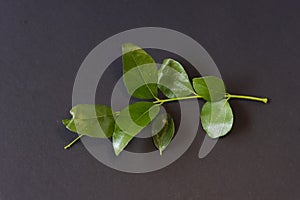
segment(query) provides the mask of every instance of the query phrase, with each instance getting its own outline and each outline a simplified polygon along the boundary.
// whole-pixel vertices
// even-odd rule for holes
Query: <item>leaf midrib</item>
[[[220,130],[219,128],[218,135],[222,132],[221,131],[225,130],[224,129],[224,124],[226,117],[227,113],[227,109],[225,109],[225,113],[224,118],[221,123],[222,123],[222,127]],[[213,127],[212,126],[212,120],[213,122],[212,117],[212,115],[210,115],[210,121],[209,128]],[[226,103],[226,101],[223,106],[224,108]]]
[[[158,105],[154,105],[152,106],[139,116],[136,120],[137,121],[141,119],[145,114],[146,116],[146,113],[151,112],[149,111]],[[131,128],[132,128],[133,125],[132,124],[128,127]],[[143,126],[141,126],[137,124],[136,123],[137,126],[141,127]]]
[[[136,61],[133,55],[131,54],[129,54],[133,60],[135,64],[138,69],[138,73],[139,72],[141,76],[143,81],[150,92],[153,97],[155,98],[156,97],[153,93],[148,84],[149,83],[146,83],[145,79],[140,69],[139,70],[139,66]]]
[[[73,116],[73,119],[85,120],[94,119],[102,118],[108,116],[113,116],[114,114],[113,112],[112,114],[100,115],[98,116],[97,114],[96,117],[86,118],[78,118],[75,116]]]

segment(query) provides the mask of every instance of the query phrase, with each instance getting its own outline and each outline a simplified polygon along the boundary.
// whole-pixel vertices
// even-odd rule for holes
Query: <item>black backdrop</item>
[[[299,135],[300,129],[298,113],[300,109],[299,81],[300,63],[299,1],[221,1],[217,3],[212,1],[125,1],[41,1],[25,0],[8,1],[0,0],[0,128],[0,200],[34,199],[208,199],[300,199],[299,187]],[[201,160],[197,156],[200,145],[204,137],[204,133],[201,129],[192,145],[184,155],[173,164],[161,170],[145,174],[129,174],[116,171],[105,166],[96,160],[88,153],[80,142],[67,151],[63,150],[63,146],[75,137],[63,128],[59,120],[66,117],[71,106],[71,96],[74,79],[81,63],[85,57],[95,46],[108,37],[124,30],[145,26],[153,26],[170,28],[187,34],[203,45],[217,64],[229,91],[236,93],[249,94],[268,97],[272,100],[266,106],[261,103],[233,100],[232,105],[235,115],[235,124],[231,133],[219,141],[209,156]],[[119,65],[117,61],[111,68],[113,77],[119,76]]]

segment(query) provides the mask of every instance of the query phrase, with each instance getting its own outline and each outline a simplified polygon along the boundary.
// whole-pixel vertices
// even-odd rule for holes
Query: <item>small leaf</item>
[[[81,104],[74,106],[70,111],[71,116],[72,114],[72,119],[66,119],[61,121],[70,131],[75,132],[82,135],[86,135],[91,137],[106,138],[111,137],[114,130],[115,123],[112,110],[108,106],[102,105]]]
[[[193,86],[195,90],[198,95],[203,97],[205,100],[210,101],[218,101],[225,98],[226,91],[224,83],[222,80],[216,77],[212,76],[205,76],[207,77],[194,78],[193,81]]]
[[[132,104],[122,110],[116,120],[116,125],[115,130],[113,134],[113,144],[114,150],[117,156],[123,150],[132,139],[135,135],[136,135],[144,128],[155,118],[158,113],[160,109],[160,106],[151,102],[138,102],[133,104]]]
[[[158,93],[157,86],[158,72],[156,64],[152,57],[139,47],[133,44],[127,43],[122,45],[122,49],[123,57],[122,55],[123,69],[123,80],[129,94],[136,98],[145,99],[151,99],[156,98]]]
[[[187,74],[184,69],[180,63],[172,59],[165,59],[158,73],[158,86],[159,88],[166,97],[171,98],[188,96],[194,92],[190,82]]]
[[[201,119],[202,127],[211,138],[217,138],[225,135],[231,130],[233,123],[233,114],[230,105],[226,99],[216,102],[206,102],[203,106],[200,117]]]
[[[152,125],[152,129],[153,141],[158,150],[159,149],[160,154],[161,156],[163,151],[164,151],[171,141],[174,135],[175,131],[174,122],[172,118],[169,114],[165,113],[161,113],[163,114],[158,115],[156,119],[153,121]]]

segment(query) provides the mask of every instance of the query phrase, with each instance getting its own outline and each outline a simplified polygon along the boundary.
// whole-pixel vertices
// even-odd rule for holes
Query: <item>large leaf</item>
[[[187,96],[193,93],[194,93],[192,86],[190,82],[187,74],[184,69],[180,63],[172,59],[165,59],[158,73],[158,86],[159,88],[165,96],[169,98],[182,97]]]
[[[144,128],[155,118],[158,113],[160,109],[160,106],[152,103],[153,102],[138,102],[133,104],[132,104],[122,110],[116,120],[116,125],[115,130],[113,134],[113,147],[116,154],[117,156],[123,150],[132,139],[135,135],[136,135]]]
[[[122,45],[122,49],[123,57],[122,55],[123,69],[123,77],[124,83],[130,95],[137,98],[144,99],[152,99],[157,97],[158,90],[157,89],[157,74],[158,72],[156,64],[152,57],[139,47],[131,43],[127,43]]]
[[[160,153],[161,156],[162,154],[163,150],[164,151],[171,141],[174,135],[175,131],[174,122],[172,118],[169,114],[165,113],[161,113],[163,114],[158,115],[152,123],[152,127],[153,141]]]
[[[222,80],[216,77],[212,76],[205,76],[207,77],[194,78],[193,81],[193,86],[197,94],[203,97],[205,100],[210,101],[218,101],[224,98],[225,98],[226,91],[224,83]]]
[[[233,114],[230,105],[226,99],[216,102],[206,102],[203,106],[200,117],[201,119],[202,127],[211,138],[217,138],[225,135],[231,130],[233,123]]]
[[[70,110],[70,114],[72,115],[72,119],[65,119],[61,121],[70,131],[75,132],[82,135],[86,135],[91,137],[106,138],[111,137],[114,130],[115,121],[114,120],[113,113],[110,107],[103,105],[80,104],[75,106]]]

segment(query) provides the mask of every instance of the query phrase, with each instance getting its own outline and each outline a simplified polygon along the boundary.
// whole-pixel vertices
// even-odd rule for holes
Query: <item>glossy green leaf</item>
[[[152,123],[152,129],[153,141],[157,149],[159,150],[160,154],[161,156],[163,151],[164,151],[171,141],[174,135],[175,131],[174,122],[172,118],[169,114],[165,113],[162,113],[156,117]]]
[[[189,80],[189,78],[182,65],[178,62],[172,59],[165,59],[162,64],[161,68],[159,69],[158,76],[158,86],[159,88],[165,96],[169,98],[182,97],[187,96],[193,93],[194,93],[192,86]]]
[[[123,80],[129,94],[136,98],[145,99],[152,99],[157,97],[158,90],[157,88],[158,72],[156,64],[152,57],[139,47],[131,43],[127,43],[122,45],[122,49],[123,57],[122,55],[123,69]]]
[[[123,131],[116,125],[115,128],[115,130],[112,137],[113,141],[113,148],[116,155],[118,156],[133,138],[133,136],[128,134]]]
[[[194,78],[193,81],[193,86],[196,92],[199,96],[202,96],[205,100],[210,101],[218,101],[225,98],[226,91],[224,83],[222,80],[216,77],[212,76],[205,76],[207,77]]]
[[[202,127],[211,138],[217,138],[225,135],[231,130],[233,123],[233,114],[230,105],[226,99],[216,102],[207,102],[203,105],[200,117],[201,119]]]
[[[75,132],[82,135],[86,135],[91,137],[106,138],[111,137],[114,130],[115,121],[114,120],[113,113],[110,107],[103,105],[80,104],[75,106],[70,110],[70,114],[72,115],[72,119],[65,119],[61,121],[70,131]]]
[[[157,115],[160,109],[160,105],[154,104],[151,102],[139,102],[132,104],[122,110],[116,120],[116,125],[115,130],[113,134],[113,144],[114,150],[117,156],[123,150],[132,138],[136,135],[152,121]]]

